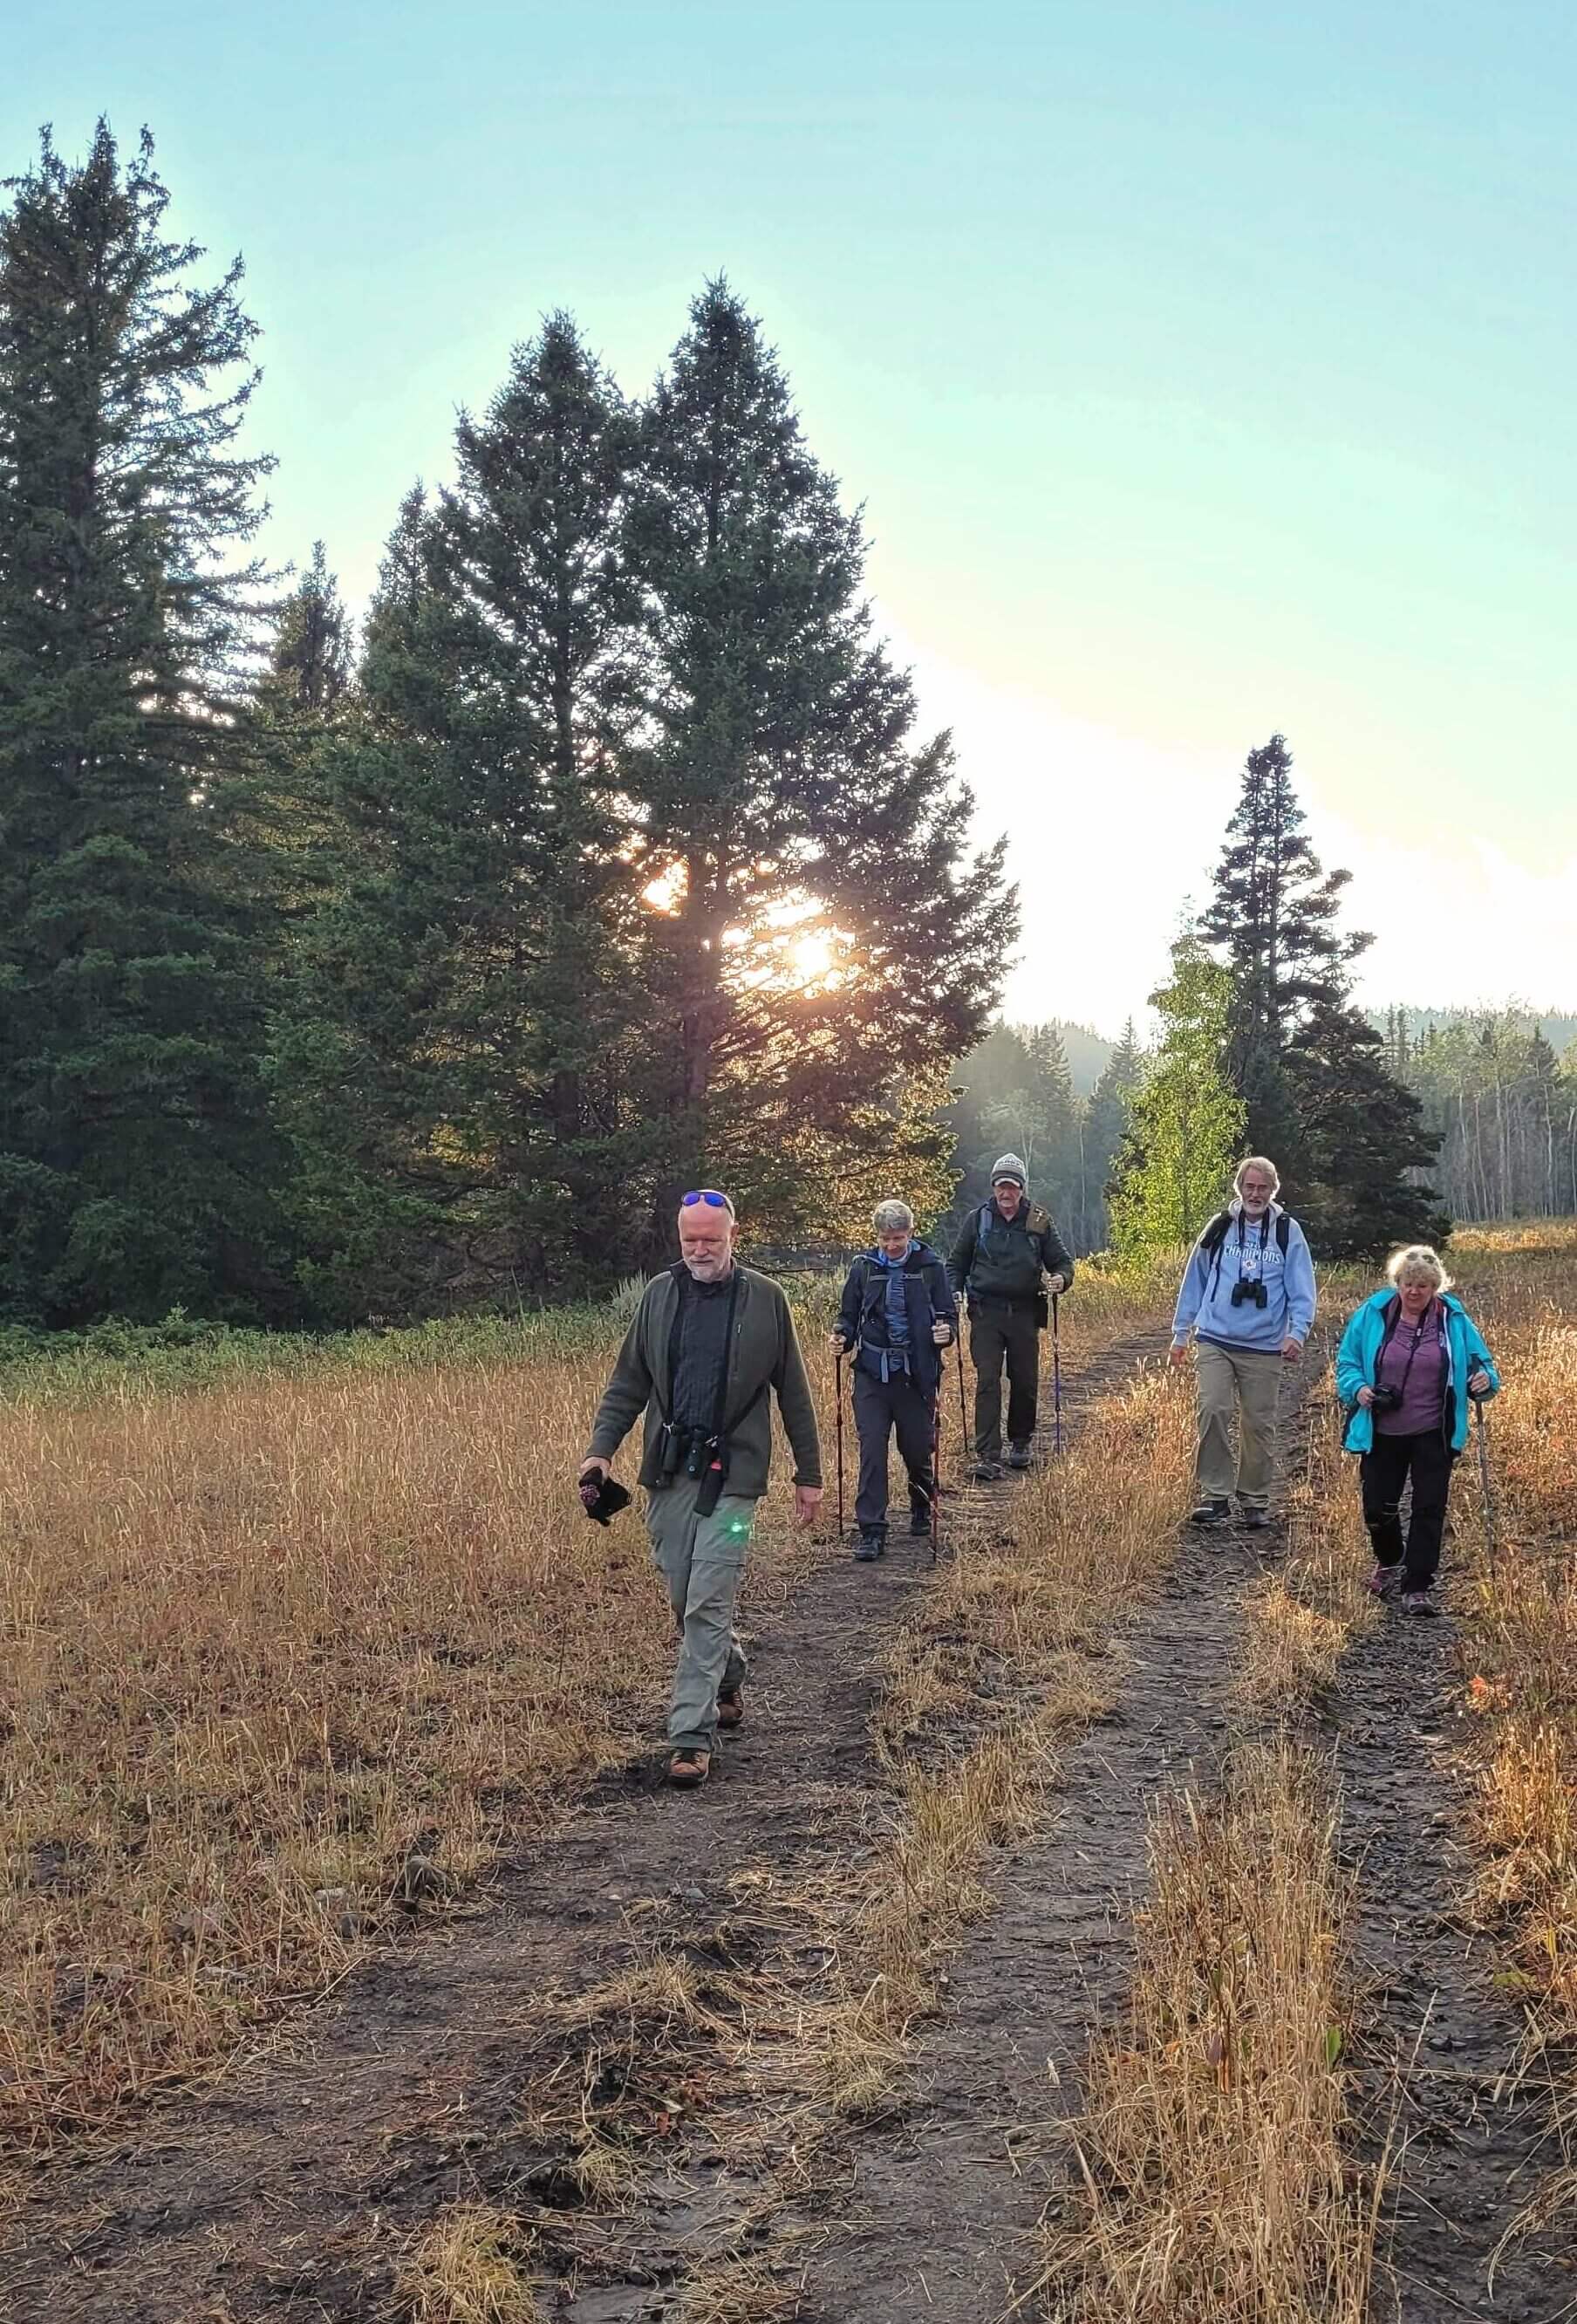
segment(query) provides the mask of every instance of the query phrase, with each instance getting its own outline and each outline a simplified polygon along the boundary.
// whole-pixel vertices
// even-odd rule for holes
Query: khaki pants
[[[710,1516],[698,1517],[695,1507],[701,1481],[680,1476],[666,1488],[648,1493],[646,1523],[656,1561],[665,1579],[679,1638],[678,1656],[669,1720],[669,1742],[677,1748],[715,1748],[717,1695],[743,1683],[748,1665],[733,1629],[733,1613],[757,1507],[753,1499],[723,1494]]]
[[[1198,1432],[1197,1479],[1202,1496],[1225,1500],[1235,1492],[1243,1505],[1264,1508],[1271,1484],[1279,1386],[1286,1364],[1279,1351],[1228,1348],[1219,1343],[1203,1341],[1197,1343]],[[1231,1427],[1234,1407],[1238,1414],[1240,1447],[1234,1459]]]

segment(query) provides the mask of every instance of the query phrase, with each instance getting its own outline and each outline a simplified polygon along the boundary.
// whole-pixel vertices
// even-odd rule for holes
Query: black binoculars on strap
[[[1268,1291],[1264,1281],[1240,1279],[1231,1286],[1231,1304],[1234,1309],[1248,1303],[1263,1311],[1268,1304]]]

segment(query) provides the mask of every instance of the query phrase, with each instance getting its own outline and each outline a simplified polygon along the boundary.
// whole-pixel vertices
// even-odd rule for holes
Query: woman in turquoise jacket
[[[1356,1311],[1344,1331],[1336,1362],[1336,1392],[1347,1415],[1344,1448],[1360,1455],[1363,1516],[1377,1561],[1368,1587],[1379,1597],[1389,1597],[1400,1575],[1402,1608],[1412,1616],[1435,1612],[1429,1592],[1437,1570],[1452,1464],[1468,1442],[1469,1404],[1495,1395],[1501,1384],[1488,1349],[1461,1301],[1451,1296],[1449,1279],[1436,1253],[1425,1245],[1397,1251],[1388,1268],[1392,1287],[1377,1292]],[[1410,1477],[1413,1509],[1406,1539],[1400,1523],[1400,1502]]]

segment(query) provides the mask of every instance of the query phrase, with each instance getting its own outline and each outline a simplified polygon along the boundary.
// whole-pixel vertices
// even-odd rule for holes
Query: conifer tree
[[[359,725],[334,761],[330,784],[351,844],[340,890],[314,928],[278,1060],[324,1292],[402,1306],[438,1304],[514,1278],[549,1288],[628,1270],[622,1231],[647,1157],[641,1123],[650,1051],[648,993],[633,961],[642,869],[622,797],[622,751],[637,704],[638,606],[619,555],[618,525],[632,435],[620,399],[562,315],[516,353],[504,384],[481,420],[463,414],[456,433],[457,482],[433,504],[415,492],[401,510],[367,624]]]
[[[1295,1158],[1297,1214],[1323,1259],[1379,1259],[1397,1242],[1443,1243],[1451,1231],[1451,1217],[1439,1208],[1433,1189],[1414,1175],[1426,1170],[1437,1157],[1440,1139],[1425,1126],[1419,1100],[1387,1069],[1383,1037],[1356,1010],[1342,1003],[1315,1006],[1295,1036],[1287,1057],[1287,1077],[1299,1129]]]
[[[1324,873],[1305,830],[1305,817],[1292,785],[1293,757],[1282,734],[1247,754],[1240,798],[1217,868],[1213,901],[1200,920],[1200,934],[1223,948],[1233,982],[1226,1071],[1248,1109],[1247,1139],[1254,1151],[1285,1154],[1296,1135],[1286,1080],[1286,1054],[1294,1032],[1310,1008],[1337,1004],[1347,990],[1346,964],[1371,942],[1368,935],[1341,933],[1335,925],[1349,872]]]
[[[255,920],[227,848],[235,799],[252,771],[245,682],[261,613],[257,565],[235,560],[259,522],[258,485],[270,463],[237,445],[254,381],[253,326],[239,305],[240,261],[207,286],[194,279],[201,250],[166,236],[167,197],[146,134],[127,165],[102,123],[83,164],[67,162],[48,138],[0,217],[0,1303],[57,1323],[111,1311],[156,1317],[174,1303],[234,1313],[268,1293],[269,1212],[260,1186],[271,1162],[256,1065],[262,1033]]]
[[[649,873],[669,902],[650,925],[651,982],[671,1025],[660,1129],[669,1163],[653,1213],[654,1240],[666,1240],[672,1194],[704,1172],[807,1230],[843,1170],[858,1115],[899,1073],[924,1073],[966,1051],[980,1036],[1015,933],[1015,908],[1002,883],[1001,846],[972,860],[966,846],[970,798],[954,779],[946,737],[915,747],[913,688],[873,641],[861,588],[865,542],[805,444],[781,369],[742,302],[720,282],[694,302],[690,326],[646,410],[629,533],[632,566],[645,593],[650,657],[647,746],[631,761]],[[793,1183],[773,1159],[798,1149],[813,1125],[818,1167]]]
[[[1092,1093],[1084,1123],[1084,1165],[1089,1185],[1096,1192],[1102,1205],[1100,1240],[1103,1243],[1110,1233],[1110,1183],[1116,1159],[1127,1131],[1133,1103],[1143,1077],[1143,1065],[1131,1018],[1126,1021],[1120,1039]]]

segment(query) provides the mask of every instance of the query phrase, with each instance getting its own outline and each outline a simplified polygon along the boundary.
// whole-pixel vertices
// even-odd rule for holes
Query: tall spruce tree
[[[652,1043],[650,997],[634,962],[642,870],[622,788],[641,634],[617,538],[632,433],[620,398],[562,315],[514,355],[508,378],[482,419],[460,419],[456,485],[431,505],[414,493],[402,509],[367,623],[360,724],[333,762],[331,787],[352,844],[344,880],[313,930],[279,1056],[279,1080],[302,1167],[301,1189],[326,1295],[404,1308],[438,1304],[522,1278],[535,1287],[578,1286],[627,1268],[624,1230],[644,1172],[648,1204],[653,1177],[642,1127]]]
[[[1351,876],[1343,870],[1326,874],[1314,854],[1292,782],[1293,756],[1280,733],[1247,755],[1240,798],[1215,874],[1213,900],[1200,919],[1200,934],[1222,947],[1233,979],[1226,1066],[1230,1080],[1248,1107],[1247,1139],[1252,1150],[1285,1155],[1296,1135],[1285,1061],[1292,1035],[1312,1008],[1337,1005],[1347,990],[1346,965],[1372,941],[1366,934],[1343,934],[1335,927],[1342,891]]]
[[[1084,1125],[1084,1164],[1086,1181],[1092,1192],[1089,1203],[1092,1239],[1104,1242],[1110,1236],[1111,1179],[1128,1127],[1134,1101],[1143,1080],[1143,1065],[1131,1018],[1126,1021],[1120,1039],[1093,1091]]]
[[[1240,797],[1217,869],[1214,898],[1200,922],[1200,934],[1222,950],[1231,982],[1225,1065],[1230,1083],[1245,1104],[1247,1145],[1277,1158],[1291,1200],[1318,1248],[1330,1256],[1369,1255],[1428,1224],[1439,1235],[1450,1227],[1414,1174],[1428,1165],[1440,1142],[1422,1126],[1420,1107],[1387,1066],[1384,1039],[1350,1001],[1350,965],[1371,939],[1337,927],[1347,872],[1324,872],[1311,846],[1292,783],[1292,754],[1277,733],[1247,758]]]
[[[906,1167],[895,1087],[961,1055],[980,1037],[1014,935],[1016,907],[1003,887],[1001,845],[972,860],[965,841],[972,802],[954,779],[946,737],[915,747],[913,688],[874,641],[862,591],[862,530],[804,443],[785,377],[753,319],[724,283],[715,283],[694,304],[688,330],[646,410],[629,532],[632,564],[644,591],[651,660],[645,746],[630,762],[649,875],[668,904],[650,922],[651,984],[670,1022],[659,1136],[669,1165],[652,1212],[652,1247],[666,1245],[673,1193],[702,1177],[724,1179],[788,1233],[816,1231],[878,1104],[897,1177]]]
[[[166,195],[147,135],[127,165],[102,123],[80,167],[58,155],[48,135],[0,218],[0,1301],[13,1312],[66,1323],[110,1310],[154,1317],[174,1304],[232,1313],[268,1295],[271,1220],[259,1182],[270,1160],[257,1072],[262,1016],[254,918],[227,847],[235,797],[251,771],[245,679],[260,614],[258,567],[235,560],[260,520],[257,487],[271,462],[242,453],[237,441],[256,375],[250,361],[254,328],[239,305],[240,261],[208,286],[193,279],[202,251],[165,235]]]

